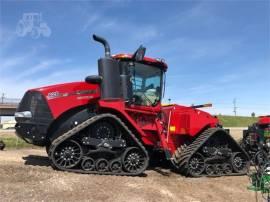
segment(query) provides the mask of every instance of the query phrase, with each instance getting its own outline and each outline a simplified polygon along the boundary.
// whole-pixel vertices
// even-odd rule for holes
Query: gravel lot
[[[49,162],[44,149],[21,149],[19,150],[8,150],[0,152],[0,201],[73,201],[77,200],[82,201],[128,201],[132,202],[151,201],[182,201],[186,202],[213,201],[256,201],[256,193],[247,190],[249,181],[247,176],[224,177],[212,178],[187,178],[173,172],[168,168],[158,168],[146,170],[146,177],[128,177],[78,174],[58,171],[54,170],[49,166]],[[258,193],[258,201],[262,201]]]

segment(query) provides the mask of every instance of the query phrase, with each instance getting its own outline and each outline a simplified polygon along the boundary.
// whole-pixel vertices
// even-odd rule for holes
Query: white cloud
[[[49,59],[47,60],[42,61],[35,65],[31,67],[27,67],[27,69],[16,75],[14,79],[16,80],[20,80],[26,77],[33,75],[33,74],[42,72],[43,70],[50,69],[54,69],[58,66],[56,65],[65,64],[71,61],[68,59]]]
[[[84,31],[82,32],[87,31],[88,28],[100,19],[100,18],[99,14],[95,14],[95,13],[93,14],[87,18],[87,19],[82,26],[82,31]]]
[[[80,69],[76,69],[56,71],[52,71],[52,73],[48,74],[43,77],[34,79],[32,78],[16,80],[12,79],[14,78],[7,77],[2,79],[0,83],[0,92],[4,92],[6,95],[6,97],[13,98],[21,98],[26,91],[26,90],[34,88],[56,84],[68,82],[79,81],[83,81],[87,75],[96,74],[96,70],[92,69],[87,66],[87,68],[85,67],[81,67]]]

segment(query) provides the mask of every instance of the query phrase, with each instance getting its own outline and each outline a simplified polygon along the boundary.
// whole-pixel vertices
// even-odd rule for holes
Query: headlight
[[[24,111],[22,112],[16,112],[15,115],[16,118],[32,118],[32,113],[29,111]]]

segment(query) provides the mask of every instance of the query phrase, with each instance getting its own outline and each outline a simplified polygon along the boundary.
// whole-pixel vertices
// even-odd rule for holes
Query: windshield
[[[132,85],[132,96],[134,103],[138,105],[153,106],[157,105],[160,101],[161,99],[161,95],[162,73],[163,73],[160,68],[149,65],[138,63],[134,63],[134,65],[130,66],[131,79]]]

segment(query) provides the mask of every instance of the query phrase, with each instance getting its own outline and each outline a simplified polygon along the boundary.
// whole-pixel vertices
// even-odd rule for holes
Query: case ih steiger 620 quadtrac
[[[68,83],[33,89],[26,92],[19,106],[15,115],[17,123],[16,128],[17,134],[26,141],[35,145],[45,146],[53,167],[60,170],[84,173],[123,175],[138,175],[144,172],[154,151],[159,151],[163,153],[165,158],[171,161],[173,167],[182,174],[198,177],[208,175],[214,176],[227,175],[238,175],[246,173],[249,165],[249,157],[245,152],[221,126],[217,118],[196,108],[203,106],[194,106],[188,107],[177,105],[161,106],[161,100],[164,90],[164,75],[168,66],[161,60],[144,57],[146,48],[140,46],[133,55],[121,54],[111,56],[109,44],[103,38],[93,35],[94,40],[103,44],[105,48],[105,57],[98,59],[98,69],[99,75],[86,77],[85,82]]]
[[[267,116],[260,116],[258,122],[248,127],[248,129],[243,131],[243,138],[240,143],[240,146],[248,153],[253,164],[262,164],[266,163],[263,161],[269,161],[270,153],[270,117],[269,115]]]

